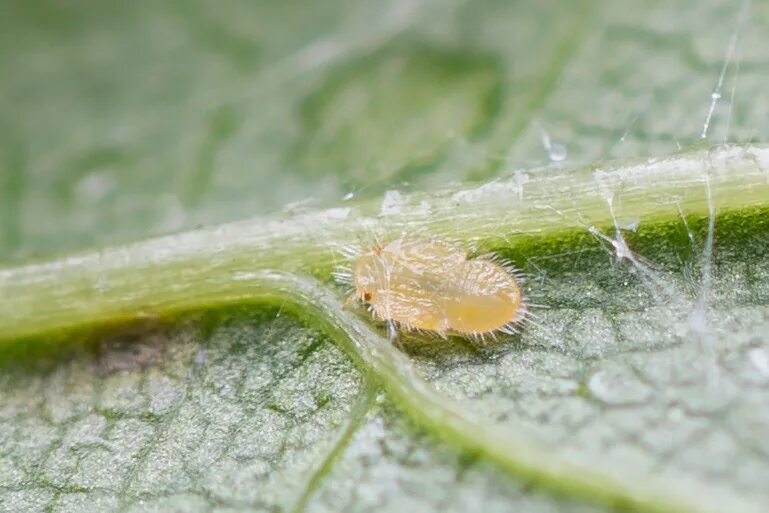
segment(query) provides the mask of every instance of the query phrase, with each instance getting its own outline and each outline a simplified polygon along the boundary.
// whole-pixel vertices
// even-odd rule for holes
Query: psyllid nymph
[[[453,334],[482,339],[497,332],[516,333],[527,312],[517,273],[511,266],[491,257],[468,258],[465,251],[445,242],[398,239],[383,245],[377,245],[357,258],[352,275],[355,297],[367,304],[375,317],[408,330],[432,332],[442,336]]]

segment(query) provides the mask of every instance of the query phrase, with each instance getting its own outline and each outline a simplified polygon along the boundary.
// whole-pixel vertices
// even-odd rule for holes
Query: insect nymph
[[[352,279],[355,297],[368,304],[375,317],[409,330],[432,332],[442,336],[455,334],[482,339],[497,332],[515,333],[526,315],[526,308],[514,270],[502,263],[484,257],[469,259],[464,251],[450,244],[442,242],[397,239],[383,246],[378,245],[358,257],[354,267]]]

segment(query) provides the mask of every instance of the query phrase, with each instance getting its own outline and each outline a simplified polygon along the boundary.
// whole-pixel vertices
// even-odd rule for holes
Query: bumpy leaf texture
[[[389,190],[428,189],[454,181],[485,180],[554,162],[577,164],[668,154],[695,143],[766,141],[769,137],[769,6],[762,2],[419,1],[247,2],[243,1],[33,2],[10,0],[0,8],[0,254],[5,266],[94,245],[108,244],[285,209],[292,211],[380,195]],[[53,353],[20,360],[10,352],[0,357],[0,507],[5,511],[432,511],[605,512],[607,506],[542,489],[423,428],[382,390],[380,383],[319,331],[274,308],[247,306],[194,314],[176,323],[110,328],[93,346],[72,338]],[[764,511],[769,506],[769,263],[761,220],[746,225],[720,218],[712,252],[708,244],[714,229],[681,213],[663,244],[643,239],[643,219],[620,219],[623,229],[639,229],[635,250],[645,259],[624,258],[614,234],[592,237],[520,262],[537,319],[519,336],[484,345],[404,338],[402,347],[425,378],[481,422],[523,431],[582,465],[610,473],[631,490],[652,475],[674,496],[708,498],[689,502],[694,511]]]

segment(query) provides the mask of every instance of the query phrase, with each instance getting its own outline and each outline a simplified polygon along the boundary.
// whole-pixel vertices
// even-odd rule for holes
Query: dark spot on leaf
[[[102,339],[98,344],[97,368],[101,373],[106,374],[122,371],[135,371],[158,365],[162,362],[164,347],[169,337],[165,331],[145,332],[137,328]]]

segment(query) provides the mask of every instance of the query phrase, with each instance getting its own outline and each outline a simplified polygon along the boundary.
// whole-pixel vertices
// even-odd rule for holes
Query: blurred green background
[[[587,163],[616,158],[668,154],[699,140],[721,72],[725,72],[707,136],[707,142],[765,140],[769,129],[769,105],[765,84],[769,55],[769,8],[764,2],[605,2],[545,0],[541,2],[392,0],[324,1],[21,1],[7,0],[0,7],[0,258],[13,260],[162,233],[291,208],[340,203],[350,192],[360,199],[390,188],[429,188],[457,180],[486,179],[521,168],[557,162]]]

